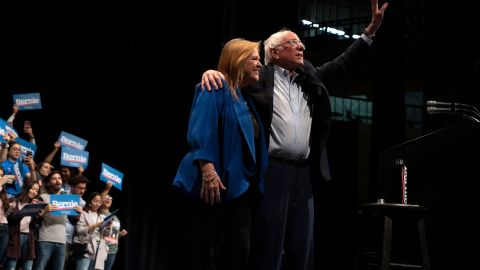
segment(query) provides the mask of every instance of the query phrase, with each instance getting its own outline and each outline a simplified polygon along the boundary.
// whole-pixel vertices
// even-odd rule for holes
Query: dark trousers
[[[5,261],[5,254],[8,246],[9,238],[9,233],[8,224],[4,223],[1,223],[0,226],[0,265],[2,265]]]
[[[248,193],[226,204],[217,204],[212,206],[202,202],[196,202],[193,207],[192,223],[193,229],[191,248],[189,252],[190,256],[188,264],[190,269],[221,270],[245,270],[247,265],[250,251],[251,223],[252,208],[250,201],[250,194]]]
[[[282,269],[295,270],[313,270],[313,231],[314,209],[312,190],[310,179],[310,169],[308,165],[300,167],[291,165],[275,159],[270,159],[265,179],[265,193],[254,216],[253,227],[251,269],[260,270],[278,270]]]

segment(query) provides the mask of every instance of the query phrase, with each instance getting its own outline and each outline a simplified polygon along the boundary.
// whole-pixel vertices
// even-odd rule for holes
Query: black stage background
[[[90,165],[86,173],[93,182],[89,190],[99,190],[104,186],[97,179],[102,161],[125,173],[124,191],[113,190],[114,208],[120,208],[120,219],[129,233],[122,242],[115,269],[184,269],[188,240],[188,207],[170,185],[180,159],[187,150],[186,131],[192,91],[204,70],[214,68],[223,42],[238,36],[257,41],[285,26],[296,30],[298,20],[296,11],[299,1],[214,1],[191,4],[175,1],[164,5],[156,1],[110,1],[83,2],[55,1],[3,1],[0,6],[0,116],[6,120],[11,111],[11,93],[41,92],[44,110],[20,112],[16,120],[18,131],[25,119],[30,119],[40,148],[39,158],[46,156],[61,130],[83,137],[89,141]],[[460,100],[475,105],[479,103],[479,81],[471,67],[480,58],[478,25],[473,18],[479,14],[469,7],[456,2],[453,11],[451,5],[426,1],[425,44],[408,50],[420,50],[429,56],[423,75],[429,83],[425,86],[425,96],[442,100]],[[354,175],[359,166],[355,158],[345,158],[357,146],[351,136],[358,135],[338,122],[332,131],[336,134],[331,141],[332,167],[341,180],[324,186],[318,203],[317,221],[326,218],[329,222],[318,222],[331,237],[321,242],[317,253],[320,269],[349,269],[356,240],[355,210],[357,206],[356,191],[358,187],[347,177]],[[396,66],[394,60],[403,59],[395,47],[388,47],[398,38],[390,33],[400,33],[403,25],[397,21],[394,12],[402,10],[392,1],[375,49],[383,58],[375,61],[382,65],[373,69],[372,79],[378,86],[396,89],[401,80],[390,81],[406,67]],[[378,151],[402,142],[406,137],[395,132],[404,130],[404,119],[391,111],[392,97],[377,89],[373,96],[380,108],[374,115],[377,125],[373,127],[372,157]],[[449,120],[425,122],[430,130],[444,126]],[[440,252],[438,257],[432,257],[432,266],[444,264],[440,259],[445,253]],[[445,263],[453,266],[455,257]]]

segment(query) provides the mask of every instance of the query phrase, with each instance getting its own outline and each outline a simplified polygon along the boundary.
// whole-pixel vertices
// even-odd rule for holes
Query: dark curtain
[[[113,190],[114,208],[120,208],[119,216],[129,235],[120,241],[120,249],[114,269],[156,270],[161,269],[185,269],[190,236],[188,203],[171,186],[178,164],[187,150],[186,133],[193,90],[205,70],[215,68],[222,44],[234,36],[255,40],[265,39],[268,34],[285,27],[295,30],[298,20],[296,12],[298,1],[286,3],[275,1],[205,1],[193,4],[174,1],[165,6],[159,1],[120,1],[107,0],[87,2],[49,1],[26,3],[22,1],[3,1],[0,5],[0,103],[1,117],[6,119],[11,111],[11,93],[41,92],[44,109],[40,111],[21,112],[16,119],[16,128],[20,130],[24,119],[31,120],[38,143],[43,147],[38,151],[39,158],[47,155],[61,131],[67,131],[87,139],[90,153],[90,165],[86,173],[91,180],[89,191],[100,190],[104,184],[98,180],[101,161],[121,170],[125,175],[123,191]],[[444,97],[450,93],[441,85],[449,79],[440,59],[449,54],[447,67],[455,70],[453,87],[464,91],[464,95],[455,95],[478,101],[478,66],[471,67],[480,57],[478,53],[478,30],[472,18],[476,14],[469,6],[459,5],[458,9],[468,9],[467,13],[457,11],[455,18],[465,15],[456,26],[466,26],[461,35],[455,33],[453,27],[447,27],[448,31],[434,30],[443,28],[452,14],[431,4],[427,9],[432,12],[426,30],[433,34],[426,36],[430,52],[428,78],[437,77],[435,70],[439,70],[443,79],[426,85],[427,95],[433,95],[438,87]],[[396,75],[402,75],[402,36],[397,33],[403,26],[404,10],[400,7],[391,6],[389,10],[390,21],[386,21],[379,35],[379,43],[393,48],[378,48],[374,63],[380,64],[381,72],[373,76],[377,86],[374,98],[381,111],[375,112],[378,126],[373,137],[376,142],[373,152],[401,141],[404,136],[401,78]],[[346,172],[338,175],[352,182],[355,159],[348,160],[353,167],[350,171],[343,166],[345,160],[341,153],[349,154],[355,143],[346,144],[340,135],[331,141],[333,159],[338,158],[338,162],[333,167]],[[355,183],[338,181],[335,185],[336,192],[322,200],[348,201],[345,196],[355,195]],[[347,127],[336,125],[337,134],[351,133]],[[349,234],[348,251],[354,250],[355,238]],[[441,9],[445,15],[438,19],[433,11]],[[393,90],[390,95],[380,92],[386,88]],[[343,243],[337,247],[336,254],[340,254]],[[397,10],[396,17],[390,12]],[[339,264],[333,262],[331,268]],[[334,216],[345,212],[336,212]]]

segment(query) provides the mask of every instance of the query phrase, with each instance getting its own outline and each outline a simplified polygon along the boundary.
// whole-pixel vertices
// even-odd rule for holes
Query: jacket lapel
[[[240,128],[245,139],[250,153],[252,157],[254,162],[256,162],[255,145],[253,134],[254,134],[252,121],[251,120],[249,109],[246,102],[241,95],[240,91],[237,91],[240,100],[233,102],[235,113],[237,117]]]

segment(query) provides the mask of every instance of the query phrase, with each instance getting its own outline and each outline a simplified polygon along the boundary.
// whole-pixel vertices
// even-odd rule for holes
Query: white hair
[[[271,53],[271,49],[272,49],[280,45],[284,42],[285,38],[285,36],[291,33],[295,33],[287,29],[283,29],[271,35],[268,39],[264,41],[264,54],[265,52],[264,59],[264,64],[267,65],[271,62],[272,57]]]

